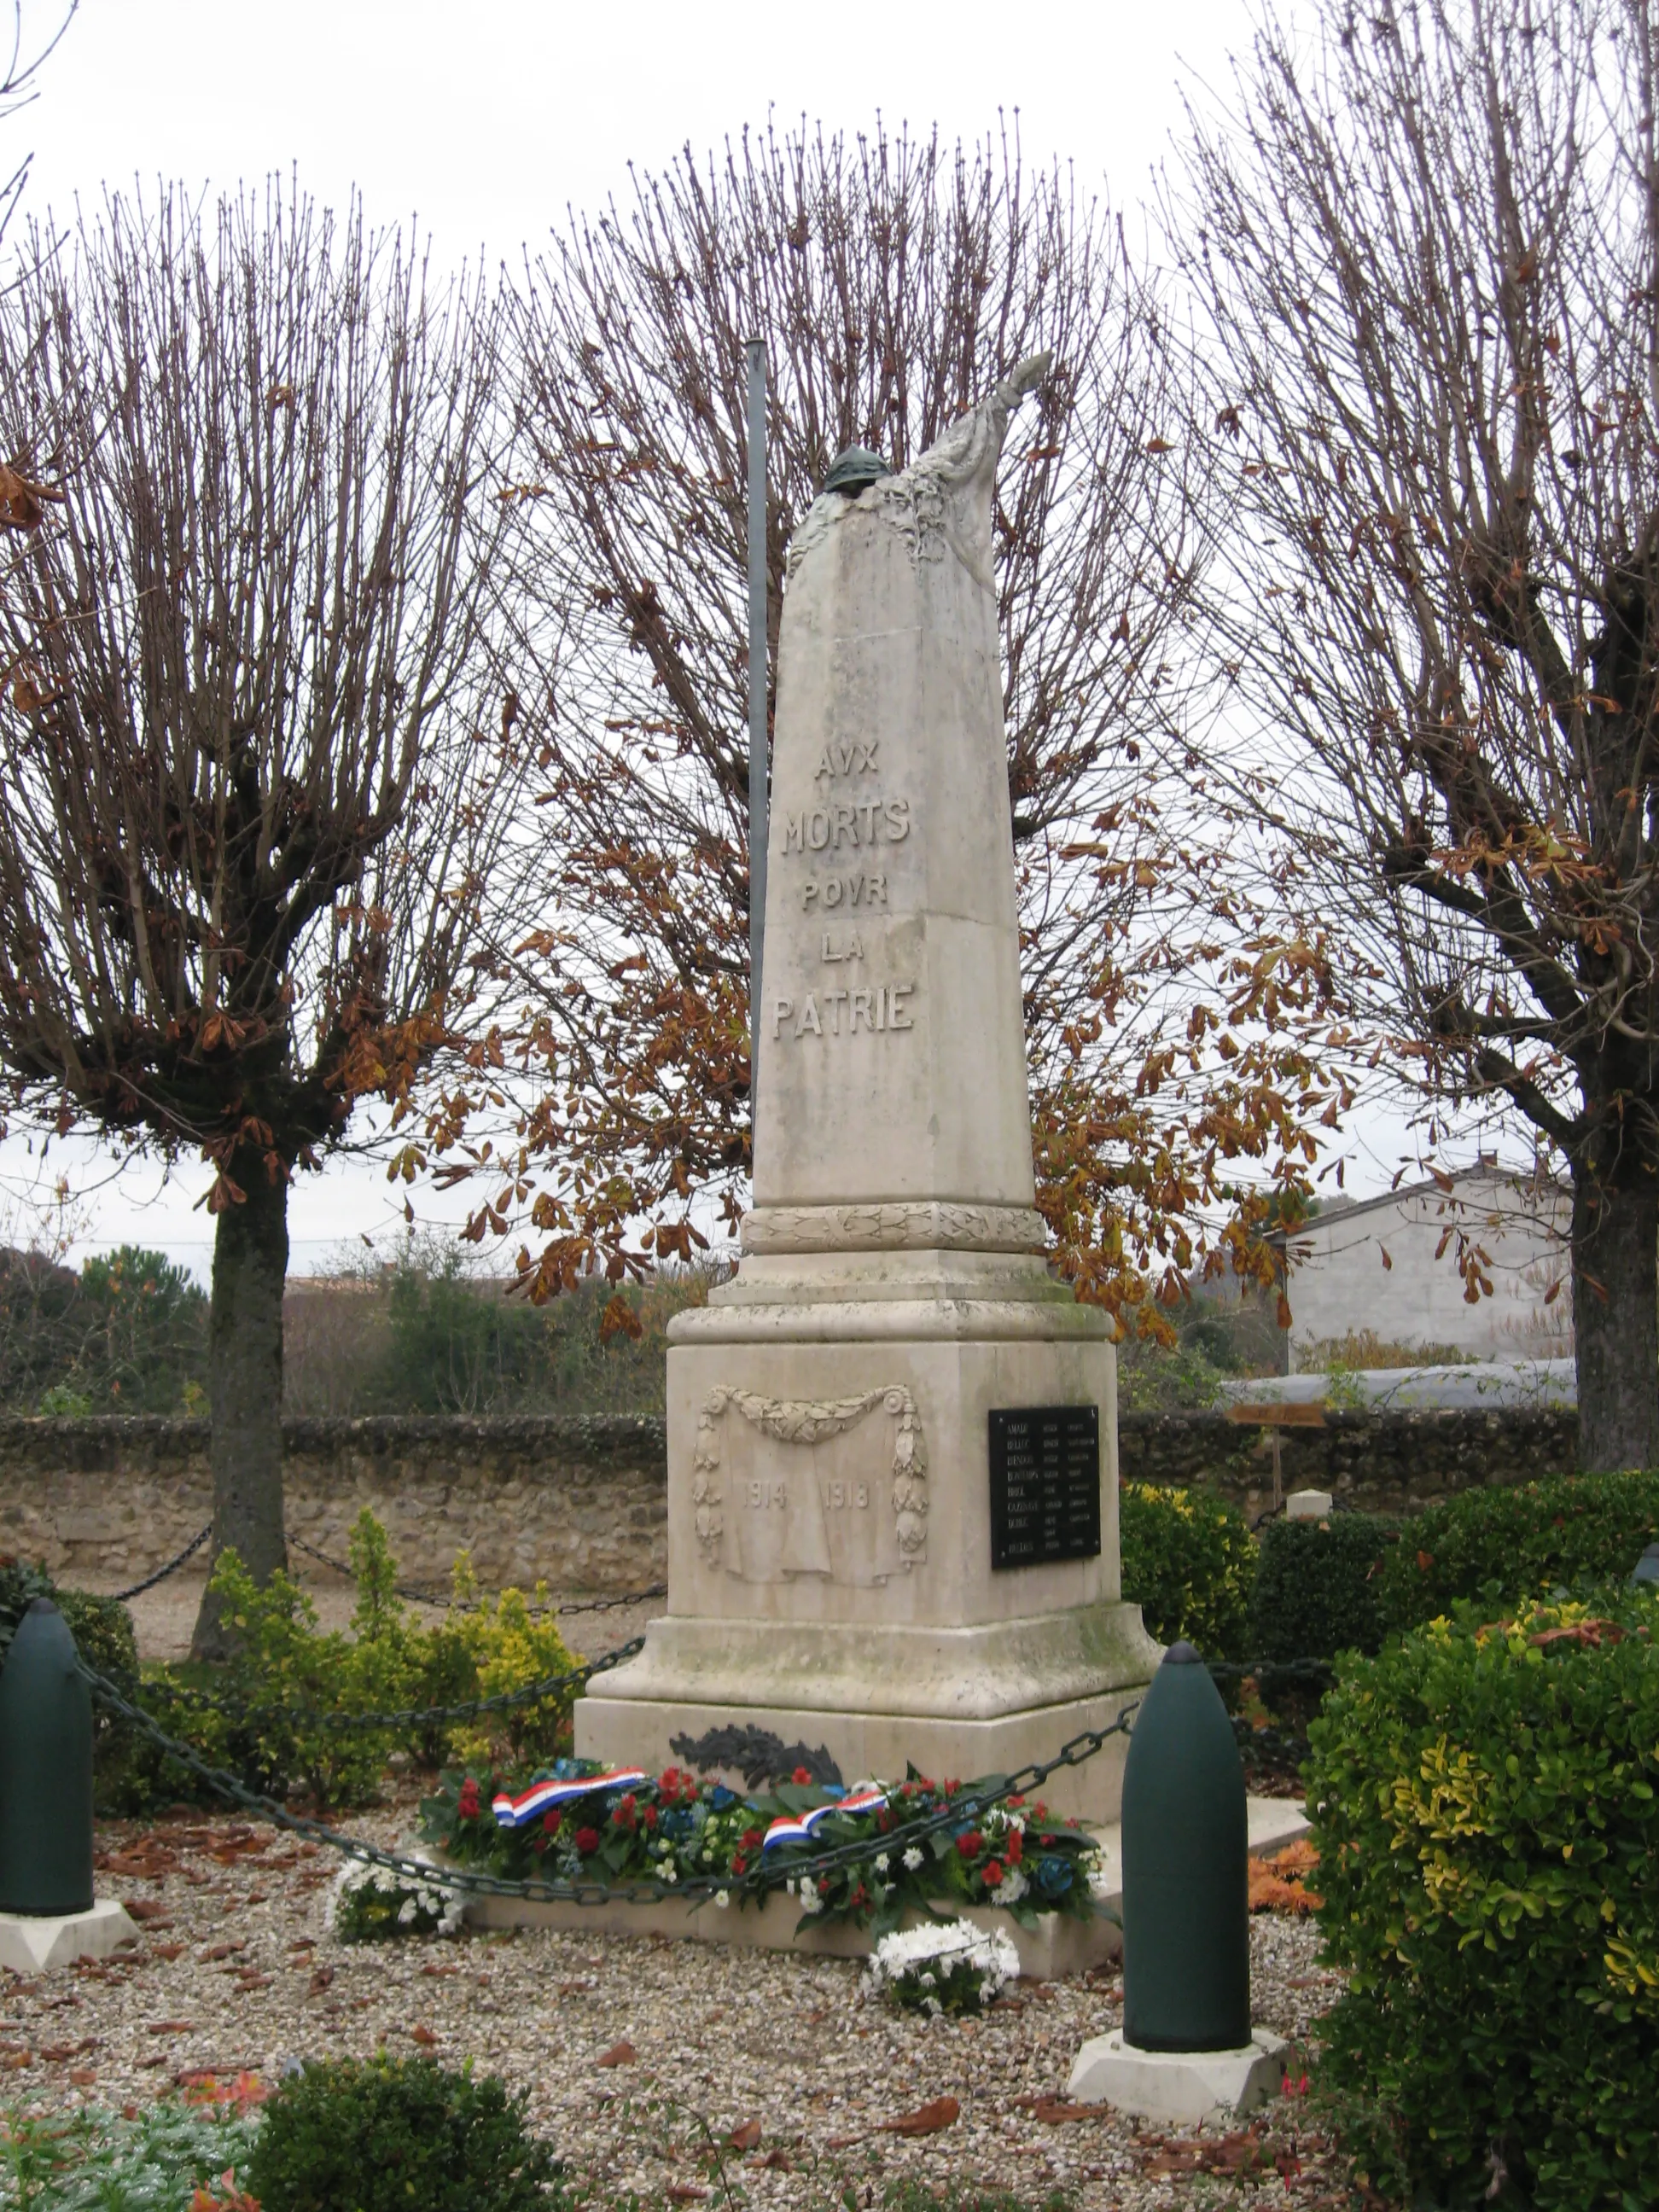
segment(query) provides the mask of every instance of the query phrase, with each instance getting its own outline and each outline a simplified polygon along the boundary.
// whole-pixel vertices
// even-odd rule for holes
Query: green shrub
[[[1123,1597],[1140,1605],[1148,1632],[1167,1644],[1184,1636],[1208,1659],[1243,1657],[1257,1556],[1248,1523],[1238,1510],[1209,1492],[1144,1483],[1122,1483],[1119,1498]]]
[[[1321,1522],[1274,1520],[1264,1527],[1249,1621],[1250,1656],[1281,1662],[1300,1658],[1328,1658],[1344,1650],[1376,1650],[1384,1630],[1378,1595],[1384,1563],[1397,1546],[1397,1524],[1382,1516],[1342,1512]]]
[[[1659,2078],[1659,1604],[1620,1591],[1600,1626],[1583,1603],[1527,1606],[1513,1621],[1495,1623],[1478,1607],[1414,1631],[1373,1660],[1348,1659],[1312,1729],[1309,1796],[1320,1862],[1321,1927],[1328,1955],[1351,1978],[1323,2026],[1325,2081],[1375,2114],[1372,2147],[1395,2145],[1411,2183],[1455,2205],[1478,2204],[1506,2172],[1537,2212],[1627,2212],[1659,2204],[1659,2135],[1653,2120]],[[1384,2188],[1402,2179],[1373,2166],[1369,2179]]]
[[[1510,1602],[1563,1586],[1626,1582],[1645,1547],[1659,1534],[1659,1471],[1553,1477],[1514,1487],[1481,1487],[1430,1505],[1409,1526],[1401,1544],[1385,1561],[1379,1593],[1385,1626],[1402,1630],[1446,1613],[1457,1599],[1474,1600],[1494,1582]]]
[[[313,2063],[285,2079],[268,2102],[245,2183],[264,2212],[527,2212],[556,2201],[558,2168],[550,2148],[525,2132],[523,2096],[510,2097],[500,2079],[444,2070],[428,2057],[393,2062],[382,2057],[364,2062]]]
[[[119,2114],[92,2106],[70,2113],[16,2111],[0,2118],[0,2212],[191,2212],[199,2190],[212,2202],[226,2202],[222,2176],[244,2167],[257,2123],[231,2104],[191,2104],[167,2099]]]

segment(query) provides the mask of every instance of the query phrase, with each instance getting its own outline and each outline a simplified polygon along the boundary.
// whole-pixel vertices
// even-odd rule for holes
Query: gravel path
[[[646,2203],[689,2203],[710,2193],[710,2146],[739,2130],[744,2148],[721,2152],[756,2207],[828,2206],[849,2180],[863,2194],[901,2173],[1009,2186],[1034,2203],[1064,2188],[1079,2211],[1209,2206],[1234,2186],[1242,2155],[1258,2163],[1249,2202],[1258,2208],[1346,2203],[1341,2163],[1297,2128],[1293,2103],[1272,2109],[1255,2150],[1243,2133],[1143,2131],[1100,2109],[1066,2106],[1065,2081],[1079,2043],[1121,2020],[1116,1973],[1015,1989],[981,2021],[927,2021],[863,2001],[857,1964],[657,1939],[525,1932],[343,1948],[324,1929],[331,1858],[264,1827],[180,1814],[149,1827],[112,1823],[100,1829],[100,1893],[122,1896],[144,1917],[136,1950],[27,1982],[0,1973],[0,2104],[137,2103],[185,2085],[192,2069],[276,2074],[289,2057],[426,2051],[453,2065],[469,2057],[529,2091],[532,2123],[600,2191],[636,2190]],[[1336,1983],[1316,1966],[1316,1936],[1307,1923],[1259,1914],[1251,1924],[1256,2020],[1294,2039],[1308,2035]],[[356,1832],[389,1844],[411,1834],[414,1791],[353,1823]],[[887,2124],[945,2097],[958,2100],[959,2118],[939,2131],[907,2137]]]

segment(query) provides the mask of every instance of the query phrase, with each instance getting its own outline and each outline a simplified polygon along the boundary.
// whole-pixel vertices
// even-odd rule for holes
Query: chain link
[[[210,1522],[175,1557],[148,1577],[128,1588],[112,1594],[115,1601],[124,1602],[146,1592],[158,1584],[179,1569],[207,1541],[212,1532],[213,1523]]]
[[[933,1814],[879,1835],[737,1875],[693,1876],[671,1883],[654,1877],[618,1884],[514,1880],[382,1850],[309,1818],[292,1814],[166,1735],[149,1714],[83,1662],[80,1669],[95,1697],[131,1723],[153,1743],[228,1799],[275,1826],[325,1846],[363,1864],[381,1867],[415,1882],[468,1893],[582,1905],[709,1899],[735,1891],[761,1896],[783,1884],[868,1864],[877,1852],[901,1850],[947,1827],[957,1827],[1015,1796],[1028,1796],[1054,1771],[1083,1765],[1119,1735],[1128,1735],[1138,1699],[1104,1729],[1084,1731],[1066,1742],[1052,1759],[1029,1766]],[[596,1674],[641,1647],[641,1638],[584,1671]]]
[[[562,1602],[551,1606],[531,1605],[526,1609],[533,1616],[550,1614],[561,1617],[622,1609],[667,1595],[667,1584],[659,1583],[646,1589],[614,1596]],[[480,1601],[459,1600],[429,1590],[399,1584],[393,1587],[393,1594],[406,1601],[465,1612],[479,1609]],[[287,1544],[341,1576],[355,1581],[357,1572],[349,1563],[338,1559],[304,1539],[290,1534]]]

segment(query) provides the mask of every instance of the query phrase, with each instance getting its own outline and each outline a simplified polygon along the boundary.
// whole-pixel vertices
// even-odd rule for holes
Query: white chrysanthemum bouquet
[[[461,1926],[464,1899],[460,1891],[403,1875],[390,1869],[347,1862],[331,1887],[325,1916],[328,1930],[342,1943],[386,1941],[407,1936],[454,1936]]]
[[[942,1923],[927,1923],[884,1936],[878,1943],[866,1973],[866,1991],[872,1996],[884,1994],[902,2008],[933,2014],[976,2012],[992,2004],[1019,1972],[1018,1950],[1005,1930],[984,1930],[964,1918]]]

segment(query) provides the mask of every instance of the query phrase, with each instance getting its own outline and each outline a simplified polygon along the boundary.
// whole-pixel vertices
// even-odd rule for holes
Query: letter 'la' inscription
[[[777,995],[772,1002],[772,1036],[774,1039],[853,1036],[865,1030],[876,1035],[912,1030],[915,1023],[907,1004],[917,987],[913,983],[895,983],[868,988],[809,991],[799,1006],[789,997]]]

